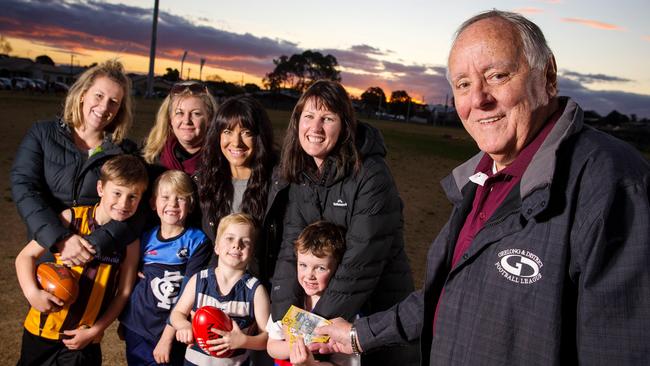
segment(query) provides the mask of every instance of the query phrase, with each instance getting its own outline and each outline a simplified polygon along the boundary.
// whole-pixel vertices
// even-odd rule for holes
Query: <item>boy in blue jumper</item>
[[[152,205],[160,219],[160,225],[143,234],[141,241],[142,263],[141,276],[133,291],[130,300],[120,317],[126,346],[127,362],[132,365],[182,364],[186,346],[175,341],[175,330],[167,322],[171,310],[178,299],[184,279],[189,277],[208,264],[211,256],[211,248],[210,241],[201,230],[185,226],[186,219],[193,207],[194,188],[190,177],[182,171],[168,170],[155,181],[152,196]]]

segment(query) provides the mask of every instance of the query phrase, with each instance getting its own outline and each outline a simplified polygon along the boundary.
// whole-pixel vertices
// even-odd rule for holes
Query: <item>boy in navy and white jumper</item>
[[[170,170],[162,174],[155,182],[152,197],[152,205],[160,219],[160,225],[143,234],[141,241],[142,245],[142,276],[133,291],[131,298],[120,318],[126,343],[126,354],[129,365],[182,364],[186,346],[175,341],[175,330],[167,322],[170,312],[179,297],[184,280],[208,265],[211,255],[211,245],[209,240],[201,230],[185,226],[185,221],[193,206],[193,185],[190,177],[182,171]]]
[[[247,272],[246,268],[253,258],[255,235],[255,226],[252,217],[246,214],[237,213],[229,215],[221,219],[217,231],[215,243],[215,252],[219,258],[217,268],[208,268],[191,277],[184,289],[182,294],[170,317],[171,322],[176,330],[176,336],[179,341],[192,345],[186,349],[185,364],[206,366],[241,365],[249,365],[249,350],[265,350],[267,341],[266,324],[270,311],[269,298],[264,286],[260,286],[260,281]],[[206,342],[210,346],[210,350],[221,354],[234,349],[234,354],[228,358],[213,357],[199,348],[194,339],[190,315],[203,306],[213,306],[219,308],[232,319],[232,330],[228,332],[216,330],[220,337]]]

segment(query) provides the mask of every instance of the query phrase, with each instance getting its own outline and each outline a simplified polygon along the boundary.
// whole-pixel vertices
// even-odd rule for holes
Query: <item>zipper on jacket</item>
[[[475,236],[487,228],[495,226],[501,223],[506,220],[509,216],[516,213],[520,211],[520,209],[519,208],[508,212],[496,219],[496,220],[488,222],[477,232]]]
[[[79,163],[79,156],[75,156],[75,161],[76,165],[75,169],[75,173],[73,177],[73,188],[71,192],[72,194],[72,205],[73,207],[78,205],[78,197],[79,175],[81,168]]]

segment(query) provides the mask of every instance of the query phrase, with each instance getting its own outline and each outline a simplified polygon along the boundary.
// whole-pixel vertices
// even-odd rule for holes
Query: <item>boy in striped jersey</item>
[[[85,265],[70,267],[79,282],[79,295],[74,303],[64,306],[60,299],[39,288],[35,275],[37,260],[46,254],[46,249],[32,239],[16,257],[16,271],[21,288],[31,307],[24,323],[24,331],[19,365],[101,365],[100,342],[104,331],[120,313],[130,294],[136,276],[139,257],[139,240],[130,243],[122,252],[97,256]],[[78,234],[86,235],[112,220],[123,221],[135,214],[148,182],[146,168],[139,158],[129,155],[121,155],[107,161],[102,167],[97,187],[100,202],[93,206],[76,206],[61,212],[61,220]]]
[[[176,330],[177,341],[192,345],[187,348],[185,355],[185,365],[218,366],[237,366],[249,364],[249,350],[265,350],[267,341],[266,324],[270,311],[269,297],[259,280],[247,272],[247,267],[253,258],[256,231],[252,217],[246,214],[238,213],[223,217],[218,225],[215,242],[215,252],[218,257],[217,268],[209,268],[201,271],[190,278],[170,316],[171,324]],[[206,305],[218,307],[232,319],[233,330],[229,332],[215,330],[222,337],[207,341],[211,351],[215,351],[219,354],[234,350],[233,354],[228,358],[219,358],[210,356],[195,344],[189,316],[201,307]]]

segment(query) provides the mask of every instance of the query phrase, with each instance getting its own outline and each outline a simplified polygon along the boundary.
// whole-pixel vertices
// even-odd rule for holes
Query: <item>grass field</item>
[[[416,283],[419,288],[423,280],[427,248],[448,217],[451,208],[439,185],[439,181],[459,163],[477,152],[475,145],[463,130],[393,122],[368,120],[362,119],[378,127],[383,132],[388,149],[387,159],[397,183],[404,205],[406,249],[410,259]],[[0,189],[2,196],[0,203],[0,245],[5,250],[0,260],[0,285],[3,290],[0,300],[0,324],[5,331],[0,334],[0,359],[3,364],[15,364],[18,356],[22,331],[22,322],[27,310],[27,303],[19,289],[15,276],[14,263],[15,257],[26,241],[25,228],[17,213],[11,198],[9,174],[14,154],[25,133],[34,121],[51,118],[61,111],[64,95],[54,96],[31,95],[4,91],[0,91],[0,108],[3,112],[0,121],[2,132],[0,136]],[[140,142],[153,123],[160,100],[136,100],[135,122],[130,137]],[[105,365],[125,365],[122,342],[117,339],[114,326],[108,329],[102,346],[104,354]],[[289,112],[270,110],[269,114],[273,123],[278,145],[281,141],[289,118]]]

